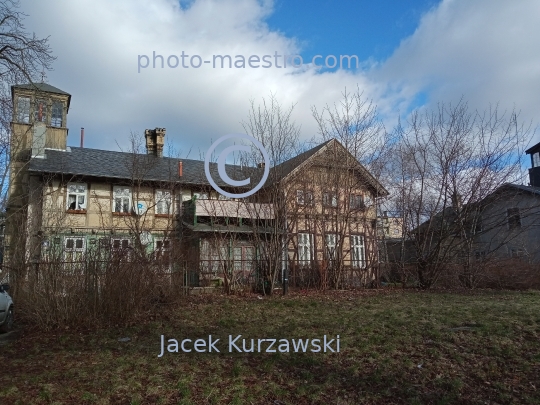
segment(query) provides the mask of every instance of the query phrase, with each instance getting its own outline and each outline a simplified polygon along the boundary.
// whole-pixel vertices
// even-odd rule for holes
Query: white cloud
[[[510,109],[514,106],[522,112],[522,119],[538,121],[540,98],[540,3],[536,0],[519,0],[510,2],[505,0],[444,0],[440,5],[424,15],[415,33],[403,41],[391,57],[372,73],[372,80],[386,84],[386,92],[396,98],[395,105],[406,111],[406,104],[420,89],[427,93],[431,104],[441,101],[456,101],[463,97],[473,108],[486,109],[490,103],[499,103],[502,108]]]
[[[366,81],[361,75],[348,72],[318,75],[311,71],[296,72],[294,68],[282,69],[214,69],[204,65],[200,69],[161,68],[160,58],[156,59],[158,67],[145,69],[137,73],[138,54],[152,55],[153,51],[165,57],[185,51],[188,55],[199,54],[203,59],[210,59],[213,54],[245,55],[282,53],[295,54],[299,49],[294,39],[269,30],[263,19],[271,12],[271,3],[261,3],[255,0],[228,1],[198,0],[183,8],[173,1],[111,1],[103,0],[69,2],[55,0],[45,3],[22,1],[22,9],[30,14],[26,24],[42,36],[49,35],[54,54],[58,56],[54,72],[48,73],[49,83],[73,94],[68,123],[71,128],[70,144],[78,145],[78,127],[85,126],[87,147],[116,148],[116,140],[126,148],[130,131],[143,132],[145,128],[166,127],[168,138],[185,151],[192,147],[204,149],[210,145],[210,140],[230,132],[242,132],[240,121],[246,119],[250,99],[258,100],[273,91],[284,104],[297,103],[296,119],[302,126],[307,139],[316,132],[315,123],[310,114],[310,108],[313,103],[333,102],[345,86],[354,87],[358,81]]]
[[[35,1],[21,0],[21,9],[29,14],[25,24],[40,36],[49,35],[54,53],[58,58],[48,76],[50,83],[72,94],[72,107],[67,121],[71,131],[69,144],[78,145],[78,129],[85,126],[87,146],[114,150],[117,142],[126,148],[130,130],[142,134],[145,128],[166,127],[168,139],[185,152],[191,147],[205,149],[210,145],[210,140],[230,132],[242,132],[240,121],[246,118],[250,99],[258,100],[273,91],[284,104],[296,103],[295,119],[302,127],[303,136],[308,139],[316,133],[316,127],[309,108],[337,101],[344,88],[354,89],[358,83],[368,97],[373,97],[390,124],[400,112],[406,112],[418,91],[427,91],[430,100],[457,100],[463,95],[474,106],[485,107],[487,103],[500,101],[505,106],[515,104],[528,119],[538,118],[537,107],[540,103],[540,56],[538,52],[540,41],[540,3],[536,0],[477,0],[446,0],[424,16],[416,32],[403,41],[392,57],[367,71],[358,72],[346,71],[318,74],[311,70],[299,72],[292,69],[213,69],[204,65],[199,69],[147,69],[137,74],[137,55],[157,53],[165,56],[184,52],[208,58],[215,54],[247,54],[300,53],[299,41],[269,29],[264,20],[272,11],[272,2],[251,0],[196,0],[183,7],[173,0],[126,0]],[[197,152],[189,157],[199,157]]]

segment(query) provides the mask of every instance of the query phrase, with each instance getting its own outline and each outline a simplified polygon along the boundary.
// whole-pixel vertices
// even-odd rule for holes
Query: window
[[[205,200],[209,199],[209,197],[208,193],[204,192],[196,192],[198,193],[193,193],[193,195],[197,200],[202,199],[200,200]]]
[[[360,209],[364,207],[364,203],[363,196],[361,195],[351,195],[350,198],[350,209]]]
[[[510,249],[511,257],[514,258],[526,257],[527,255],[527,254],[525,250],[526,249],[520,248],[515,247]]]
[[[298,236],[299,261],[300,264],[308,264],[312,261],[313,243],[313,235],[306,233],[299,233]]]
[[[87,206],[86,200],[87,189],[87,185],[84,183],[68,183],[67,188],[67,210],[86,210]]]
[[[227,262],[229,257],[228,248],[226,241],[210,241],[207,239],[202,239],[200,247],[200,265],[202,273],[211,273],[216,275],[224,270],[224,266]]]
[[[336,257],[336,247],[337,235],[335,234],[326,234],[325,237],[326,251],[328,260],[332,262],[335,261]]]
[[[475,251],[475,261],[485,261],[486,257],[486,252],[484,251]]]
[[[337,196],[335,193],[331,192],[324,192],[323,195],[323,205],[331,207],[337,207]]]
[[[513,208],[508,208],[507,210],[507,214],[508,226],[510,230],[514,229],[521,228],[521,221],[520,210],[517,206]]]
[[[350,239],[351,245],[351,251],[352,267],[357,268],[365,268],[366,266],[365,254],[364,237],[363,235],[351,235]]]
[[[73,262],[82,261],[84,258],[84,253],[86,249],[86,241],[84,237],[66,237],[64,241],[64,260],[67,262]]]
[[[131,240],[127,238],[113,238],[112,240],[111,238],[112,249],[115,251],[122,251],[127,250],[129,249],[131,244]]]
[[[155,242],[155,251],[162,252],[169,251],[171,246],[170,241],[169,239],[156,239]]]
[[[28,97],[19,97],[17,103],[17,121],[21,123],[29,123],[30,111],[30,98]]]
[[[233,249],[233,258],[234,262],[233,264],[235,272],[244,272],[245,277],[249,276],[249,273],[253,270],[254,262],[254,246],[235,246]]]
[[[313,205],[313,200],[314,202],[313,195],[313,191],[297,190],[297,203],[300,205]]]
[[[60,102],[53,102],[52,106],[51,125],[51,126],[56,127],[62,127],[63,113],[63,104]]]
[[[35,101],[34,112],[34,117],[33,117],[35,122],[45,122],[47,117],[47,105],[45,100],[38,99]]]
[[[155,209],[156,214],[164,214],[168,215],[172,214],[172,195],[170,191],[158,190],[156,192],[156,211]]]
[[[113,212],[124,213],[129,213],[131,209],[131,190],[129,187],[125,187],[115,186],[113,189]]]

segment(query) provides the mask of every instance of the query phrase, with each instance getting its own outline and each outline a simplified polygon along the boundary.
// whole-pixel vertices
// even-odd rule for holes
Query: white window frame
[[[172,193],[168,190],[156,190],[155,197],[155,214],[162,215],[171,215],[173,211],[173,200]]]
[[[25,97],[19,96],[17,100],[17,122],[22,123],[26,123],[26,124],[30,123],[30,97]]]
[[[130,213],[132,209],[132,191],[130,187],[124,186],[114,186],[113,188],[112,211],[122,213]],[[116,203],[117,199],[121,200],[121,209],[119,210],[116,209]],[[128,209],[124,211],[125,204],[126,200],[128,204]]]
[[[87,184],[85,183],[69,182],[66,188],[67,192],[66,205],[67,210],[87,210]],[[75,207],[70,209],[71,203],[75,203]],[[74,196],[74,201],[70,201],[70,196]]]
[[[65,263],[72,263],[81,262],[84,260],[84,256],[86,251],[86,238],[79,236],[64,237],[64,250],[63,254]],[[68,268],[71,270],[79,270],[78,266],[74,267],[70,266]],[[68,241],[73,241],[73,247],[68,248]],[[82,241],[82,247],[77,247],[77,241]]]
[[[313,234],[309,233],[298,233],[298,264],[305,265],[310,264],[313,258]]]
[[[327,256],[330,261],[335,261],[336,259],[337,245],[337,234],[325,234],[325,244]]]
[[[86,241],[85,237],[78,236],[75,236],[71,237],[65,237],[64,242],[64,251],[69,252],[84,252],[86,249]],[[71,239],[73,242],[73,246],[74,247],[70,248],[67,247],[68,243]],[[79,241],[77,240],[82,241],[82,247],[77,247],[77,243],[75,242]]]
[[[132,245],[132,241],[131,238],[125,237],[112,237],[111,240],[111,250],[115,252],[122,251],[124,250],[129,251]],[[114,245],[115,245],[115,241],[119,241],[119,247],[116,248]],[[126,242],[127,240],[127,246],[124,246],[124,242]]]
[[[365,244],[364,235],[350,235],[351,264],[353,268],[366,268],[366,263]]]
[[[193,195],[197,200],[208,200],[209,198],[209,193],[205,192],[194,192]]]

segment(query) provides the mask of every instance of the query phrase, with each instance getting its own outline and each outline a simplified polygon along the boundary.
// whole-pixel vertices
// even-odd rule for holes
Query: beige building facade
[[[51,257],[70,263],[85,260],[93,254],[106,261],[117,251],[130,257],[139,254],[167,257],[171,271],[184,271],[183,283],[197,285],[208,279],[216,279],[224,272],[235,272],[252,283],[260,265],[258,261],[269,244],[278,243],[283,270],[276,281],[283,281],[287,277],[299,285],[328,282],[337,285],[332,279],[355,278],[355,284],[365,285],[377,277],[376,210],[378,200],[388,194],[383,186],[336,140],[330,140],[272,168],[266,186],[250,199],[228,199],[211,188],[204,174],[204,161],[163,157],[163,148],[166,132],[164,128],[148,129],[144,134],[146,153],[108,151],[67,145],[67,118],[71,95],[47,84],[13,86],[14,113],[12,127],[12,148],[9,196],[6,220],[5,256],[7,268],[42,262]],[[230,171],[239,178],[246,178],[243,167],[229,166]],[[211,164],[211,171],[217,179],[217,165]],[[262,168],[248,168],[252,173]]]

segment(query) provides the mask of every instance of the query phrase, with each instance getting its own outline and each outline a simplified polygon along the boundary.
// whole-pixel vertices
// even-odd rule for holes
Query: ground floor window
[[[299,264],[304,265],[310,264],[313,258],[313,241],[314,239],[313,234],[305,233],[298,233],[298,258]]]
[[[253,270],[254,262],[254,246],[234,246],[233,249],[233,265],[235,271],[240,271],[249,273]]]
[[[74,273],[83,271],[85,266],[86,240],[84,237],[65,237],[64,240],[64,250],[63,254],[64,262],[64,268],[66,271]]]
[[[366,266],[365,252],[364,237],[363,235],[351,235],[350,239],[351,249],[351,253],[352,267],[357,268],[365,268]]]
[[[64,261],[69,262],[82,261],[84,258],[84,254],[86,250],[86,241],[84,237],[66,237],[64,243]]]
[[[337,235],[335,234],[326,234],[325,236],[325,240],[327,259],[328,261],[333,262],[336,260],[336,249]]]

